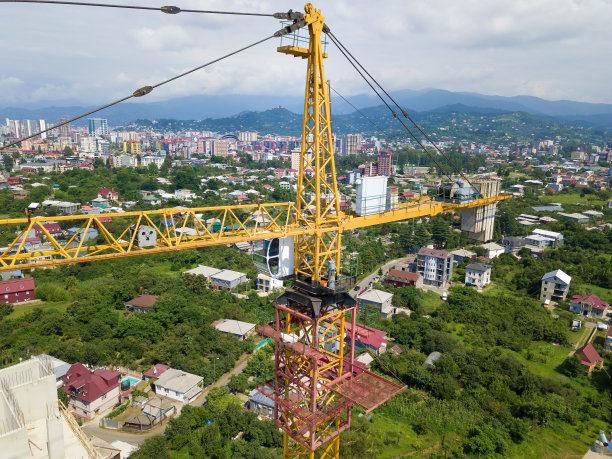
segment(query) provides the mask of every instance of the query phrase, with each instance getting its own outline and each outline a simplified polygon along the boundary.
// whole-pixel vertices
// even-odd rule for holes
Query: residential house
[[[274,290],[278,289],[282,289],[283,285],[283,281],[280,279],[275,279],[271,277],[261,273],[257,277],[257,290],[263,292],[268,293]]]
[[[557,232],[541,229],[536,229],[531,233],[538,235],[548,238],[554,241],[553,244],[554,246],[562,244],[564,240],[564,238],[563,234]]]
[[[152,195],[142,197],[145,204],[153,205],[153,206],[161,204],[161,199],[157,197]]]
[[[590,295],[575,295],[571,300],[569,309],[573,312],[588,317],[592,317],[600,319],[603,319],[609,305],[608,303],[600,299],[597,295],[592,294]]]
[[[230,270],[223,270],[215,274],[210,277],[210,282],[215,288],[220,289],[226,289],[230,290],[235,288],[239,285],[248,281],[245,273],[238,272]]]
[[[470,251],[463,248],[461,248],[450,252],[453,256],[453,260],[459,263],[468,260],[474,259],[477,255],[475,252]]]
[[[485,257],[491,259],[495,258],[499,256],[505,252],[505,248],[502,246],[494,242],[490,242],[490,243],[483,244],[481,247],[485,250]]]
[[[249,411],[254,411],[261,417],[273,419],[274,415],[274,401],[272,397],[274,397],[274,392],[272,388],[266,385],[261,387],[254,388],[249,394],[249,399],[247,403]]]
[[[68,214],[72,214],[78,211],[80,204],[76,203],[66,202],[58,202],[56,208],[57,206],[58,211],[61,212]]]
[[[560,211],[559,215],[563,216],[565,219],[575,221],[580,223],[587,222],[591,219],[587,216],[580,213],[561,213]]]
[[[50,234],[55,237],[56,236],[62,235],[62,230],[58,222],[46,222],[41,224],[44,229]],[[35,235],[38,236],[44,235],[44,231],[40,227],[39,225],[35,225],[33,228]]]
[[[393,285],[395,287],[413,286],[419,288],[423,286],[423,281],[421,275],[417,273],[413,273],[405,270],[391,269],[387,274],[385,283]]]
[[[417,272],[422,276],[424,285],[432,285],[438,287],[445,287],[452,277],[453,267],[453,255],[444,250],[439,250],[422,247],[417,254]]]
[[[481,263],[472,263],[466,266],[465,283],[467,285],[474,285],[478,287],[484,287],[490,283],[491,266]]]
[[[529,246],[541,249],[551,247],[554,241],[541,235],[533,234],[525,237],[525,242],[527,246]]]
[[[202,391],[201,385],[203,381],[203,377],[185,372],[177,369],[169,368],[153,383],[156,394],[168,397],[186,404],[191,403]]]
[[[374,309],[378,310],[382,318],[391,318],[400,313],[404,313],[410,315],[411,311],[407,309],[394,307],[392,303],[393,294],[375,289],[369,289],[364,292],[359,294],[357,298],[359,314],[365,315],[368,309]]]
[[[506,253],[512,253],[516,254],[521,248],[525,246],[526,243],[524,238],[518,237],[508,236],[502,237],[501,245],[503,246]]]
[[[109,203],[108,199],[104,198],[96,198],[91,201],[91,205],[100,209],[104,209],[108,207]]]
[[[612,352],[612,327],[609,327],[606,334],[604,346],[605,351],[610,352]]]
[[[541,283],[541,289],[540,300],[544,302],[554,300],[562,300],[566,298],[569,288],[571,280],[571,276],[570,276],[558,268],[557,270],[546,273],[542,278]]]
[[[0,281],[0,303],[19,303],[35,299],[35,289],[34,278],[30,277],[22,277],[24,278],[19,278]]]
[[[197,197],[195,193],[188,189],[179,189],[175,190],[175,195],[176,199],[181,200],[191,200],[196,198]]]
[[[377,355],[383,354],[386,350],[387,345],[386,332],[378,329],[360,324],[356,324],[355,339],[355,345],[356,349],[365,348],[371,351]],[[352,324],[348,321],[345,325],[345,329],[349,335],[352,331]],[[349,343],[348,336],[345,341]]]
[[[71,366],[62,379],[64,383],[62,390],[71,398],[68,407],[73,414],[80,417],[88,419],[92,419],[99,413],[111,408],[119,402],[119,381],[121,373],[117,371],[112,371],[105,369],[98,369],[92,372],[78,362]]]
[[[113,189],[103,188],[102,188],[98,190],[98,198],[103,198],[109,200],[107,201],[116,202],[118,199],[118,192]]]
[[[599,354],[591,343],[586,344],[575,351],[576,356],[581,359],[581,363],[585,369],[586,374],[590,374],[594,368],[603,369],[603,358]]]
[[[247,338],[255,333],[256,324],[249,323],[231,319],[222,319],[212,323],[211,326],[212,326],[221,332],[225,334],[230,334],[235,336],[242,340],[246,340]]]
[[[153,305],[157,302],[157,296],[148,294],[143,294],[124,303],[133,313],[141,312],[145,313],[149,311]]]
[[[165,371],[169,369],[169,366],[165,364],[159,363],[156,364],[152,366],[147,372],[143,373],[143,379],[144,381],[148,381],[154,378],[159,378]]]
[[[203,276],[209,283],[212,276],[222,271],[222,270],[204,265],[200,265],[192,269],[185,271],[184,274],[191,276]]]

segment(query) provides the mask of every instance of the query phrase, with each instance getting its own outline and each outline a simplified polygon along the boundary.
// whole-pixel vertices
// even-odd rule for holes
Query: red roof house
[[[116,201],[118,198],[118,192],[113,189],[103,188],[102,188],[98,190],[98,198],[105,198],[109,200],[110,201]]]
[[[370,349],[378,355],[386,352],[386,346],[388,341],[386,339],[386,332],[361,324],[357,324],[355,334],[355,339],[356,347],[365,347]],[[352,330],[352,323],[346,323],[345,328],[347,336],[346,341],[349,342],[349,336]]]
[[[23,277],[25,278],[9,279],[11,280],[0,281],[0,303],[18,303],[35,299],[34,292],[35,287],[34,282],[34,278],[30,277]]]
[[[600,369],[603,367],[603,359],[598,353],[594,347],[591,343],[587,343],[587,344],[583,346],[576,350],[575,355],[581,359],[581,362],[584,367],[587,374],[589,374],[596,367]]]
[[[128,307],[134,312],[148,312],[152,306],[157,302],[157,296],[148,294],[143,294],[135,298],[124,303]]]
[[[397,269],[392,269],[387,273],[386,282],[387,284],[391,284],[395,287],[411,286],[415,286],[417,287],[422,286],[422,280],[420,274],[401,270]]]
[[[55,235],[62,234],[62,230],[58,222],[48,222],[40,224],[52,235]],[[33,228],[34,232],[36,236],[39,236],[44,234],[43,230],[41,229],[39,225],[35,225]]]
[[[609,305],[608,303],[600,299],[597,295],[592,294],[590,295],[574,295],[570,302],[570,311],[589,317],[590,316],[598,318],[603,318]]]
[[[89,419],[93,418],[97,414],[113,407],[119,400],[119,381],[121,373],[117,371],[113,371],[105,369],[98,369],[93,372],[89,370],[81,363],[77,362],[71,366],[67,373],[62,379],[64,383],[62,390],[70,397],[70,400],[68,408],[77,416]]]
[[[143,379],[146,381],[153,378],[159,378],[165,371],[169,369],[169,366],[165,364],[161,363],[157,363],[147,371],[148,372],[143,373]]]

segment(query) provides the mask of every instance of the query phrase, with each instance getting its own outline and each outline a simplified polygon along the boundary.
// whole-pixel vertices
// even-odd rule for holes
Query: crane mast
[[[275,401],[275,422],[284,432],[284,457],[289,458],[339,458],[341,432],[350,427],[352,404],[357,403],[370,410],[405,388],[369,372],[357,371],[354,362],[357,310],[355,301],[346,291],[354,285],[355,278],[342,276],[341,261],[341,215],[335,168],[328,85],[325,79],[321,38],[325,25],[324,16],[308,3],[301,19],[307,23],[309,35],[308,49],[292,46],[280,46],[277,51],[307,60],[306,82],[299,172],[296,197],[296,223],[301,228],[313,230],[295,236],[295,282],[277,299],[275,322],[260,327],[258,331],[275,340],[275,375],[273,397]]]

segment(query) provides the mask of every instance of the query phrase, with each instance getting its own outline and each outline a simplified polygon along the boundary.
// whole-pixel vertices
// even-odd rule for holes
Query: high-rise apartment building
[[[378,155],[377,168],[377,175],[391,176],[391,159],[392,155],[391,151],[387,150],[381,150]]]
[[[358,153],[361,149],[362,138],[360,134],[348,134],[346,137],[346,145],[345,149],[346,155],[354,155]]]
[[[453,267],[453,254],[443,250],[439,250],[422,247],[417,254],[417,272],[423,277],[423,284],[427,285],[431,285],[444,288],[452,277]]]
[[[213,148],[212,155],[214,156],[218,156],[225,157],[229,155],[229,143],[225,140],[215,140],[213,144]]]
[[[291,156],[291,169],[299,171],[300,167],[300,151],[292,151]],[[305,156],[307,162],[311,161],[312,159],[312,153],[306,153]]]
[[[97,136],[108,135],[109,133],[108,127],[108,123],[107,119],[95,118],[89,118],[88,120],[89,126],[88,130],[90,136]]]
[[[240,132],[239,131],[238,136],[239,141],[246,142],[251,142],[256,141],[258,140],[258,136],[257,132]]]

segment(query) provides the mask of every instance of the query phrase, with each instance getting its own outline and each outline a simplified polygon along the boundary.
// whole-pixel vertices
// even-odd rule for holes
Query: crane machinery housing
[[[340,433],[350,427],[352,407],[356,405],[369,412],[403,390],[404,386],[357,366],[354,358],[357,323],[357,303],[347,292],[356,284],[355,274],[346,270],[341,247],[342,231],[450,212],[463,211],[462,229],[478,240],[490,239],[496,203],[512,196],[499,193],[499,184],[485,181],[470,183],[470,192],[462,194],[451,186],[443,199],[420,197],[381,213],[358,215],[341,211],[334,159],[330,103],[329,82],[325,79],[323,59],[327,57],[321,46],[321,35],[330,31],[320,11],[307,3],[303,13],[293,12],[274,16],[291,22],[286,31],[292,33],[303,27],[308,29],[308,47],[302,49],[300,40],[277,48],[279,52],[306,60],[307,66],[300,161],[295,202],[250,204],[181,209],[173,208],[130,212],[46,217],[27,214],[26,218],[0,220],[0,232],[16,231],[17,237],[0,255],[0,271],[29,269],[242,242],[277,241],[264,243],[267,261],[260,267],[278,278],[294,274],[294,284],[276,300],[274,321],[259,326],[258,331],[275,341],[275,377],[268,395],[275,401],[274,420],[284,433],[284,457],[339,458]],[[51,221],[60,222],[70,221],[78,230],[65,242],[50,233],[45,224]],[[44,235],[48,246],[39,250],[25,250],[25,240],[32,234]],[[277,259],[272,267],[268,258],[279,257],[279,250],[294,261],[292,270],[285,269]],[[87,242],[87,233],[95,226],[105,242]],[[101,221],[102,216],[113,218],[113,232]]]

